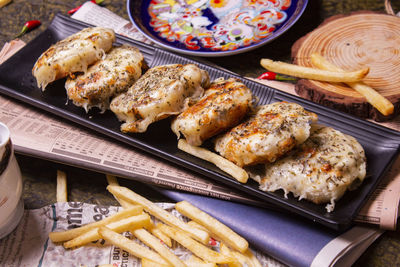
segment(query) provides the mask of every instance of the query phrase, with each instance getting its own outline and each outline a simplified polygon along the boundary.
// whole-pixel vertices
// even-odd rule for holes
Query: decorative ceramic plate
[[[127,0],[127,8],[130,19],[146,37],[164,48],[180,53],[198,56],[223,56],[241,53],[251,50],[266,44],[279,36],[287,30],[299,19],[307,4],[308,0],[180,0],[152,0],[136,1]]]

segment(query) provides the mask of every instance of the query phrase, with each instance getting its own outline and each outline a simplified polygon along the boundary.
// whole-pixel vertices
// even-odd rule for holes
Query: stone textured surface
[[[207,58],[209,61],[245,76],[256,77],[264,71],[259,64],[259,60],[264,57],[270,58],[275,60],[290,61],[290,52],[292,44],[299,38],[313,29],[326,18],[332,15],[361,10],[368,10],[384,12],[384,1],[364,0],[326,0],[322,1],[316,0],[310,0],[306,11],[297,23],[286,33],[271,43],[253,51],[240,55],[217,58]],[[24,197],[26,208],[38,208],[56,201],[55,193],[56,185],[56,170],[61,169],[67,172],[68,180],[68,196],[70,201],[84,201],[89,203],[106,204],[117,204],[110,194],[105,190],[106,182],[104,175],[27,157],[19,155],[18,160],[24,177]],[[21,39],[28,42],[44,30],[57,12],[65,14],[71,9],[83,3],[85,1],[60,1],[32,0],[28,1],[18,0],[13,0],[12,3],[0,9],[0,48],[6,42],[11,40],[20,30],[25,22],[29,20],[38,19],[42,21],[42,25],[37,29],[26,34]],[[387,232],[380,238],[360,257],[355,266],[400,266],[400,229],[396,231]],[[157,201],[167,200],[149,188],[138,183],[122,180],[120,184],[127,185],[152,200]],[[126,1],[113,1],[105,0],[105,6],[117,14],[127,19]],[[392,1],[393,10],[400,11],[400,1]]]

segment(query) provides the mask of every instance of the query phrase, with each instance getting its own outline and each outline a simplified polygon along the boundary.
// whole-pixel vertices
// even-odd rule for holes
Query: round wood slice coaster
[[[334,64],[345,70],[352,71],[368,66],[370,71],[363,82],[372,87],[395,105],[394,115],[384,116],[369,104],[364,97],[354,90],[344,84],[338,84],[302,79],[296,84],[296,93],[302,97],[324,105],[350,113],[363,118],[370,118],[380,121],[392,119],[400,113],[400,18],[395,16],[365,11],[344,15],[338,15],[327,19],[318,28],[296,41],[292,48],[292,58],[295,64],[313,67],[310,58],[311,54],[317,52]]]

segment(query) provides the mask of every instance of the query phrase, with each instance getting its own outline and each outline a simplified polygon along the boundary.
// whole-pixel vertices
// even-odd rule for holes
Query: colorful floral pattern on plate
[[[259,42],[273,33],[277,26],[286,20],[288,16],[285,11],[291,6],[291,0],[176,0],[151,0],[148,9],[150,20],[149,24],[158,35],[169,42],[178,42],[184,45],[188,49],[193,50],[208,49],[212,51],[224,51],[235,50],[241,47],[246,47]]]

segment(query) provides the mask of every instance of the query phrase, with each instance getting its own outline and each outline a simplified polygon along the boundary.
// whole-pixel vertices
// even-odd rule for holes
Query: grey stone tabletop
[[[233,56],[206,59],[220,66],[244,76],[255,77],[259,76],[263,71],[258,61],[264,57],[284,61],[290,61],[290,53],[292,44],[298,39],[318,26],[324,19],[337,14],[345,14],[353,11],[366,10],[385,12],[384,1],[364,0],[320,0],[310,0],[304,14],[292,28],[280,37],[267,45],[247,53]],[[95,173],[76,168],[21,155],[16,155],[22,171],[24,184],[23,195],[26,209],[38,208],[56,202],[56,169],[64,170],[68,177],[68,196],[70,201],[80,201],[98,204],[117,204],[113,198],[105,189],[107,184],[104,174]],[[37,29],[30,32],[22,37],[23,41],[28,42],[34,38],[41,32],[45,30],[56,13],[67,14],[67,11],[83,3],[84,1],[73,0],[69,1],[53,0],[32,0],[28,1],[18,0],[13,0],[10,4],[0,9],[0,48],[20,31],[22,26],[26,21],[36,19],[41,21],[42,25]],[[396,231],[387,231],[365,251],[354,266],[400,266],[400,229]],[[120,182],[152,200],[159,201],[167,200],[155,191],[137,182],[124,180]],[[103,5],[120,16],[128,19],[126,8],[126,1],[109,1],[105,0]],[[400,1],[391,1],[394,11],[400,11]]]

